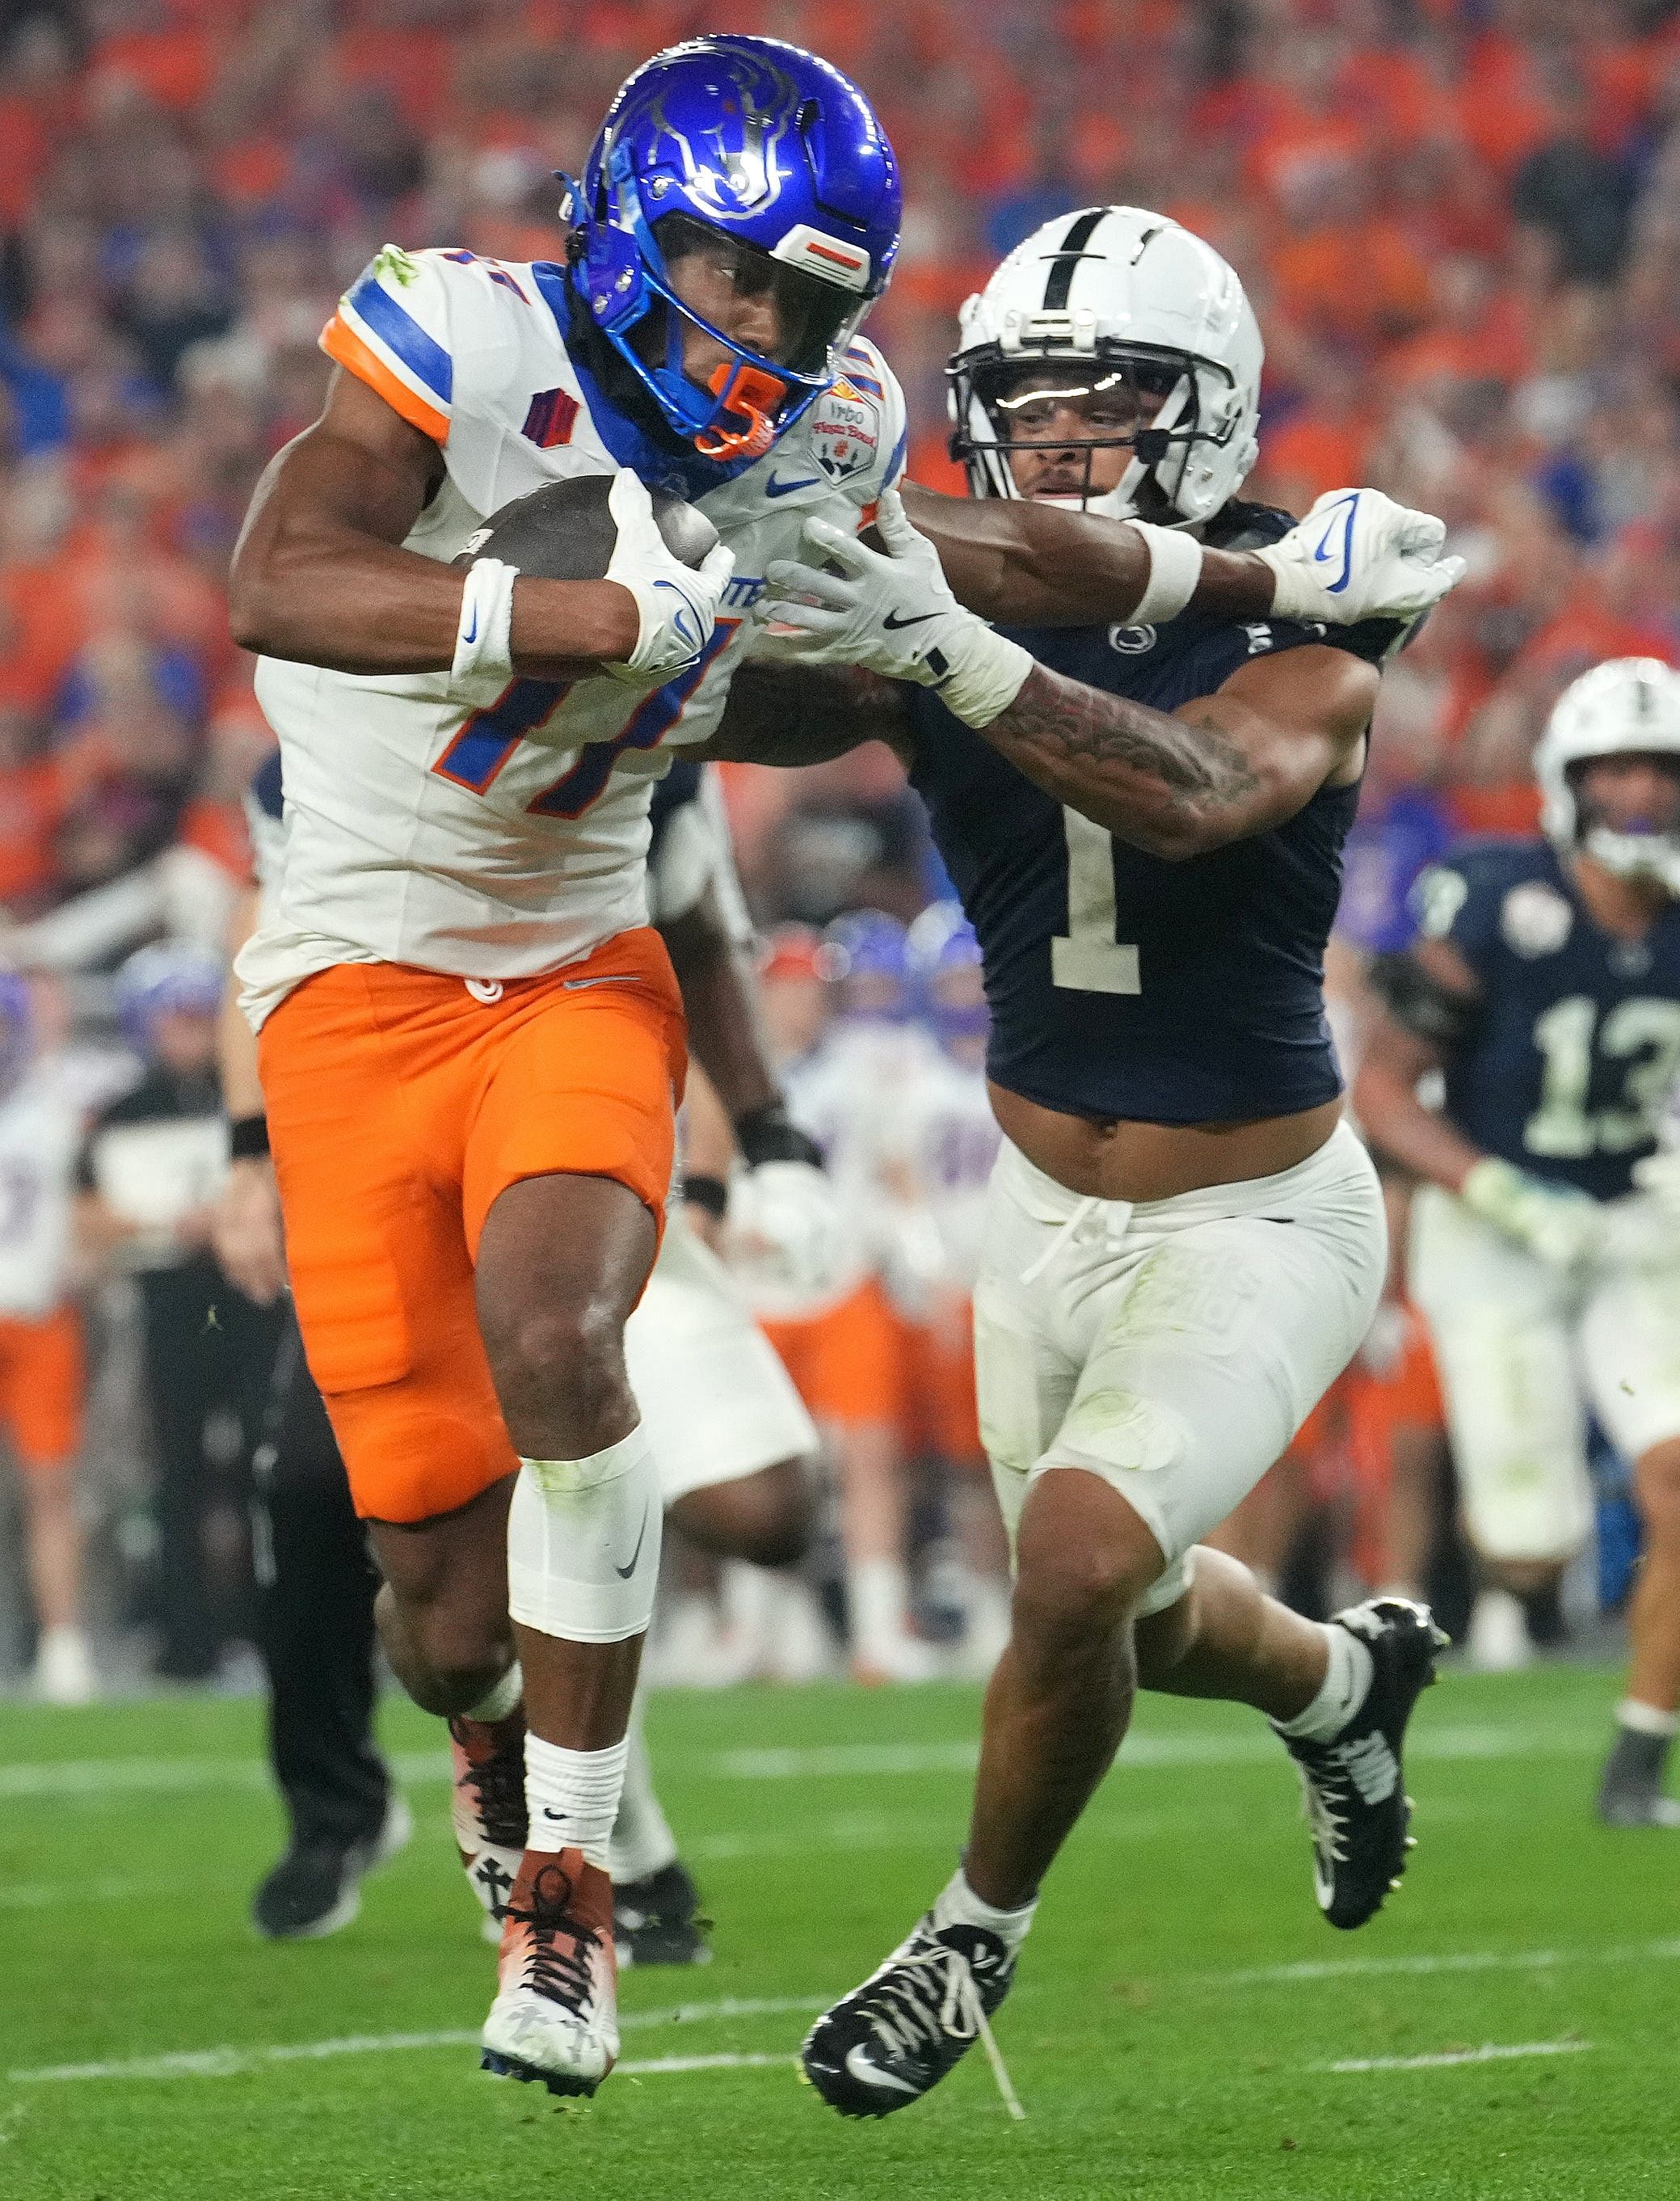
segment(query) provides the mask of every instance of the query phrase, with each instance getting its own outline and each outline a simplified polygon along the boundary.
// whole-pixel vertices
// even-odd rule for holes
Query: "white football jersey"
[[[776,1321],[812,1318],[847,1297],[871,1276],[880,1273],[890,1251],[893,1214],[882,1180],[881,1158],[892,1113],[915,1084],[931,1042],[919,1026],[865,1018],[841,1019],[829,1027],[816,1048],[801,1059],[781,1065],[780,1074],[791,1118],[822,1148],[842,1224],[841,1255],[827,1290],[817,1299],[795,1293],[778,1274],[764,1275],[748,1259],[736,1265],[753,1310],[763,1319]]]
[[[991,1106],[983,1065],[964,1065],[942,1049],[931,1048],[911,1065],[906,1086],[896,1106],[884,1116],[878,1154],[888,1194],[900,1208],[887,1281],[908,1312],[920,1312],[928,1292],[970,1295],[980,1273],[989,1183],[1002,1137]]]
[[[85,1130],[83,1117],[67,1103],[61,1081],[50,1065],[37,1064],[0,1102],[0,1317],[38,1319],[53,1311],[65,1298],[72,1247],[72,1214],[74,1170]]]
[[[454,694],[450,673],[356,676],[273,659],[259,660],[256,693],[282,746],[287,815],[285,871],[277,904],[238,959],[244,1007],[255,1024],[302,978],[339,962],[391,961],[465,977],[511,977],[543,972],[582,958],[616,932],[647,921],[644,877],[649,789],[680,745],[705,739],[717,726],[768,561],[796,555],[812,516],[855,529],[904,466],[904,409],[896,383],[874,349],[857,341],[846,352],[846,373],[759,461],[697,499],[737,560],[712,637],[697,665],[650,694],[601,675],[571,684],[515,678],[492,701]],[[505,265],[466,253],[385,248],[341,302],[322,346],[442,446],[447,475],[404,547],[447,563],[489,515],[553,481],[616,472],[563,340],[563,273],[557,265]]]

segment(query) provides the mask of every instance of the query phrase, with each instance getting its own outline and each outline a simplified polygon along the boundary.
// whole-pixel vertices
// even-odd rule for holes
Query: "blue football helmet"
[[[907,939],[909,969],[921,996],[921,1006],[943,1043],[982,1038],[989,1028],[989,1015],[982,985],[982,959],[978,940],[958,901],[941,901],[928,906],[910,926]]]
[[[27,982],[15,971],[0,971],[0,1090],[10,1091],[27,1067],[34,1046],[34,1008]]]
[[[897,160],[874,112],[855,85],[833,66],[789,43],[750,36],[703,36],[662,51],[635,72],[615,96],[578,183],[570,179],[563,213],[573,224],[571,279],[594,322],[646,388],[669,427],[710,460],[757,459],[840,373],[842,355],[869,307],[886,288],[898,247],[901,199]],[[746,349],[684,302],[673,286],[672,267],[695,252],[711,257],[742,295],[770,295],[779,310],[785,360]],[[684,325],[703,331],[729,355],[704,390],[682,371]]]
[[[212,1015],[220,1008],[227,977],[222,960],[209,949],[187,940],[161,941],[138,949],[122,964],[114,978],[115,1000],[125,1035],[138,1054],[149,1054],[155,1020],[169,1013]]]
[[[845,914],[833,921],[824,932],[820,966],[823,976],[837,986],[841,1015],[849,1018],[868,1022],[900,1022],[909,1015],[911,1007],[905,929],[896,919],[880,910],[867,909]]]

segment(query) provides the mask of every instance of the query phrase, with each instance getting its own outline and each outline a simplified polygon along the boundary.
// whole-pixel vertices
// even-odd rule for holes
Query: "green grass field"
[[[634,1974],[624,1981],[624,2064],[593,2104],[570,2106],[477,2073],[471,2041],[489,1994],[492,1962],[448,1844],[436,1728],[396,1705],[386,1723],[420,1826],[411,1849],[367,1886],[361,1918],[329,1941],[264,1946],[245,1922],[250,1884],[272,1857],[278,1819],[260,1771],[256,1705],[182,1699],[70,1712],[0,1709],[0,2192],[9,2201],[491,2201],[500,2194],[682,2201],[714,2197],[1193,2197],[1624,2201],[1680,2192],[1680,1838],[1600,1832],[1588,1811],[1614,1678],[1604,1672],[1557,1670],[1501,1681],[1450,1676],[1421,1708],[1411,1770],[1422,1842],[1403,1893],[1358,1937],[1334,1936],[1315,1916],[1291,1770],[1257,1722],[1225,1708],[1147,1703],[1136,1736],[1060,1864],[998,2033],[1028,2119],[1010,2122],[977,2051],[928,2101],[880,2125],[842,2124],[796,2081],[792,2059],[810,2011],[876,1963],[942,1881],[962,1825],[977,1699],[972,1690],[749,1692],[659,1699],[650,1729],[669,1803],[717,1922],[710,1969]],[[1380,2064],[1485,2049],[1542,2051],[1510,2058]]]

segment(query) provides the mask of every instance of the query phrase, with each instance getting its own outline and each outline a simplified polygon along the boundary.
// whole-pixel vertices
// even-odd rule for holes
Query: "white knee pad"
[[[551,1636],[583,1642],[617,1642],[645,1633],[651,1617],[659,1570],[663,1511],[659,1479],[647,1440],[640,1424],[625,1438],[585,1459],[522,1461],[508,1517],[509,1611],[514,1620]]]

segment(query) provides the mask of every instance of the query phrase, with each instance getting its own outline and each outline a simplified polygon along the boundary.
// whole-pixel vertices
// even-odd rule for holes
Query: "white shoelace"
[[[904,2015],[885,2010],[873,2015],[869,2022],[884,2045],[893,2051],[913,2051],[926,2036],[933,2014],[933,2004],[916,1992],[919,1982],[895,1981],[889,1975],[902,1969],[918,1968],[936,1977],[944,1968],[943,1993],[939,2003],[937,2022],[940,2032],[954,2040],[980,2038],[1006,2111],[1017,2122],[1027,2116],[1010,2078],[966,1956],[957,1947],[936,1940],[929,1947],[889,1960],[882,1991],[897,1993]]]

